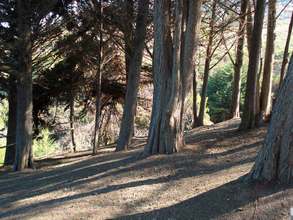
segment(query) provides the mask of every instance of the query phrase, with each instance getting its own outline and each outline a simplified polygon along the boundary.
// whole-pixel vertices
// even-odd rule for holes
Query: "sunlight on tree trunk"
[[[281,87],[273,110],[271,122],[264,143],[263,147],[258,154],[255,164],[248,177],[249,180],[264,181],[272,181],[274,180],[286,183],[292,182],[293,178],[293,129],[293,121],[292,117],[293,113],[293,58],[292,56],[286,77]]]

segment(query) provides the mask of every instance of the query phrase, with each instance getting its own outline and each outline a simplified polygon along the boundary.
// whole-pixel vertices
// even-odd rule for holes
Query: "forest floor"
[[[245,133],[236,131],[239,121],[235,120],[193,130],[186,134],[187,147],[184,151],[173,155],[161,155],[144,158],[140,157],[146,140],[137,138],[130,151],[115,153],[114,148],[108,147],[101,149],[98,155],[94,157],[88,152],[82,152],[74,155],[70,154],[44,160],[37,162],[37,169],[18,173],[4,171],[0,172],[0,219],[116,219],[200,219],[289,219],[289,209],[293,204],[293,190],[289,186],[250,184],[244,182],[242,177],[250,170],[257,152],[261,146],[266,131],[265,127]]]

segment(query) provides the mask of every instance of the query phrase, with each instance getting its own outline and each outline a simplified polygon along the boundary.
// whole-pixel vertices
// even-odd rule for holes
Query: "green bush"
[[[234,69],[233,71],[233,65],[229,64],[219,69],[211,76],[209,80],[207,92],[208,100],[209,114],[212,122],[217,123],[228,119],[229,116],[232,97],[232,86]],[[245,77],[242,76],[241,91],[241,99],[240,104],[242,109],[244,99],[245,81]],[[243,73],[247,70],[245,65],[244,68]]]
[[[33,154],[35,158],[38,158],[45,157],[53,153],[58,149],[58,145],[52,137],[52,135],[49,130],[49,129],[45,128],[47,129],[43,129],[39,135],[33,142]]]

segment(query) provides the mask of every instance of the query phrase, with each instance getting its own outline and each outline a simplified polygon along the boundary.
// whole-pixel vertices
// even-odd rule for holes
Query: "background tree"
[[[263,75],[260,98],[260,120],[266,120],[270,114],[271,110],[272,92],[272,76],[274,68],[274,58],[275,42],[276,34],[275,36],[276,20],[276,9],[277,1],[275,0],[270,0],[268,5],[268,15],[267,34],[266,47],[264,64]]]
[[[131,57],[129,65],[129,70],[127,73],[127,88],[122,119],[119,136],[116,149],[118,151],[126,149],[130,143],[134,129],[134,120],[136,109],[137,95],[139,86],[141,65],[142,63],[144,48],[146,36],[147,23],[149,2],[148,0],[140,0],[139,2],[138,11],[134,41],[133,45],[135,49]]]
[[[183,115],[185,108],[185,103],[187,95],[191,90],[193,73],[194,56],[196,48],[196,42],[201,16],[201,9],[202,1],[188,1],[188,18],[183,18],[183,9],[185,6],[182,1],[176,1],[175,8],[176,13],[175,17],[174,36],[174,49],[172,55],[171,21],[170,6],[170,1],[167,0],[161,1],[156,0],[154,8],[154,64],[153,62],[154,85],[153,104],[152,115],[147,145],[145,147],[145,154],[164,153],[174,153],[184,146],[183,131],[184,126],[183,121]],[[182,31],[182,26],[186,20],[186,29]],[[182,32],[184,37],[181,37]],[[182,61],[182,66],[180,65]]]
[[[241,3],[241,9],[239,23],[239,27],[237,35],[238,40],[237,44],[236,59],[234,67],[233,88],[232,96],[231,111],[231,118],[239,118],[240,116],[240,95],[241,89],[240,91],[241,83],[241,71],[243,63],[243,58],[245,38],[246,17],[248,2],[250,0],[242,0]]]
[[[254,19],[253,32],[251,38],[251,47],[249,51],[249,60],[247,76],[247,82],[246,89],[245,102],[241,125],[240,126],[241,129],[249,129],[254,128],[256,124],[257,108],[256,104],[257,96],[256,98],[257,90],[257,81],[260,59],[261,48],[262,38],[262,34],[263,24],[265,9],[265,0],[258,0],[257,2],[255,14]]]
[[[279,86],[280,86],[284,78],[286,69],[287,68],[289,53],[289,48],[291,39],[293,24],[293,11],[291,17],[291,18],[288,30],[286,42],[283,56],[282,67],[281,65],[280,79]]]

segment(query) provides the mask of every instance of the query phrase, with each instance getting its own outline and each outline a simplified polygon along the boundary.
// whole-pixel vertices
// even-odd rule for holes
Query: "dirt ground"
[[[241,133],[237,131],[238,121],[234,120],[194,130],[186,134],[187,147],[185,151],[172,155],[163,155],[141,158],[144,139],[137,139],[129,152],[115,153],[111,147],[101,149],[98,156],[92,157],[89,152],[82,152],[76,155],[65,155],[37,162],[37,170],[28,170],[22,173],[0,172],[0,219],[117,219],[258,219],[289,219],[289,207],[293,205],[293,189],[289,186],[267,184],[263,185],[245,183],[242,178],[250,169],[264,137],[266,128],[251,131],[247,133]]]

